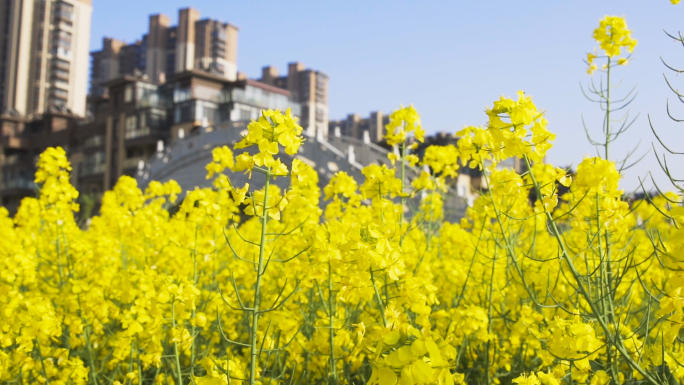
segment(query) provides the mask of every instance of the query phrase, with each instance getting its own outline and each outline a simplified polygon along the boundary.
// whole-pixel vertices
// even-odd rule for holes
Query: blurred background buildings
[[[172,26],[168,15],[156,14],[149,17],[149,28],[136,42],[128,43],[109,37],[103,38],[101,50],[88,53],[92,4],[90,0],[0,0],[0,7],[0,154],[0,203],[14,213],[23,197],[35,195],[34,172],[38,155],[48,146],[60,146],[66,149],[73,168],[72,182],[82,193],[98,197],[124,175],[135,176],[143,187],[151,180],[176,179],[185,190],[208,185],[203,167],[210,161],[212,148],[238,142],[250,120],[258,118],[262,109],[290,109],[299,119],[308,140],[298,157],[317,168],[323,186],[336,171],[347,171],[362,181],[361,168],[371,163],[386,163],[389,147],[382,142],[389,117],[381,112],[371,112],[367,119],[352,113],[344,120],[330,121],[328,113],[328,75],[298,62],[289,63],[283,76],[274,66],[263,67],[260,79],[249,79],[238,70],[237,50],[239,29],[230,23],[210,18],[200,19],[200,11],[190,8],[179,9],[178,25]],[[473,187],[482,188],[477,172],[465,171],[452,184],[454,197],[450,204],[460,213],[475,196]],[[438,135],[428,139],[428,143],[441,144],[455,143],[454,136]],[[236,179],[236,186],[245,183]]]

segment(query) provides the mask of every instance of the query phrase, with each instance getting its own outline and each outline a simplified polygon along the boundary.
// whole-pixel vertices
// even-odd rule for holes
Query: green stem
[[[618,336],[613,336],[609,327],[602,316],[600,311],[583,284],[580,273],[576,269],[558,229],[554,219],[549,211],[542,205],[548,221],[550,224],[555,238],[561,248],[562,254],[561,258],[565,260],[578,287],[581,294],[587,302],[592,312],[606,335],[606,339],[613,338],[615,346],[631,367],[638,372],[650,383],[654,385],[658,385],[658,383],[647,371],[634,361]],[[542,197],[540,187],[532,171],[530,162],[528,156],[524,154],[524,157],[527,167],[538,197]]]
[[[35,343],[43,372],[44,378],[45,376],[46,385],[50,384],[46,370],[43,357],[41,353],[40,344],[38,340],[36,338]]]
[[[334,349],[334,320],[335,312],[334,312],[332,276],[332,269],[331,262],[329,259],[328,263],[329,267],[328,282],[328,287],[329,319],[330,337],[329,341],[330,345],[330,364],[333,378],[336,385],[339,381],[338,374],[337,375],[336,367]]]
[[[140,358],[140,352],[139,337],[140,336],[136,335],[136,345],[137,361],[137,365],[139,381],[138,384],[143,384],[142,371],[142,364]]]
[[[133,352],[134,342],[135,341],[131,340],[130,352],[129,357],[129,372],[132,372],[133,368]],[[128,384],[132,384],[132,379],[128,378],[126,382]]]
[[[251,345],[250,376],[249,380],[250,385],[254,385],[256,381],[256,369],[258,357],[257,340],[258,327],[259,309],[261,297],[261,282],[264,271],[264,261],[266,237],[266,232],[268,221],[268,199],[271,173],[269,168],[266,174],[263,203],[262,221],[262,225],[259,248],[260,246],[257,271],[257,275],[252,312],[251,339]]]
[[[89,365],[91,370],[91,378],[93,385],[98,385],[97,376],[93,355],[90,339],[89,326],[88,324],[85,324],[84,330],[85,332],[86,344],[89,361]]]
[[[609,152],[610,136],[611,132],[610,127],[610,114],[611,110],[610,87],[611,63],[611,60],[609,56],[607,67],[607,79],[606,100],[605,129],[606,136],[605,149],[605,159],[608,160],[609,158]]]
[[[196,343],[196,329],[195,322],[193,322],[191,328],[191,335],[193,339],[191,346],[191,355],[190,362],[191,378],[194,378],[194,374]],[[195,236],[193,254],[193,283],[196,287],[198,280],[197,271],[197,255],[198,233],[198,226],[196,223],[195,230]],[[194,306],[192,312],[192,317],[194,321],[196,314],[196,310]]]
[[[375,279],[372,267],[372,265],[369,269],[372,283],[374,288],[376,301],[378,305],[378,307],[380,311],[384,326],[387,327],[387,322],[384,309],[384,305],[379,292]]]
[[[402,141],[401,166],[401,193],[404,193],[405,178],[406,152],[406,140]],[[406,198],[402,194],[401,201],[400,216],[400,220],[399,225],[400,233],[403,227],[404,213],[404,207],[406,203]],[[404,245],[403,244],[404,234],[400,234],[400,247]]]
[[[178,348],[178,343],[174,341],[174,353],[176,362],[177,370],[178,381],[180,385],[183,385],[182,375],[179,355]],[[174,330],[176,328],[175,311],[175,298],[173,298],[172,301],[172,326]],[[182,332],[181,335],[182,337]]]
[[[82,303],[81,305],[80,294],[77,297],[79,308],[78,313],[84,326],[84,334],[86,342],[86,348],[89,360],[89,364],[92,376],[91,381],[94,385],[98,385],[97,377],[97,373],[95,368],[95,364],[92,349],[92,345],[90,339],[89,325],[88,324],[83,316],[82,309]]]
[[[492,315],[494,283],[494,275],[495,271],[497,250],[495,248],[495,252],[493,255],[490,283],[489,293],[488,316],[488,335],[491,335],[492,331]],[[488,339],[486,343],[485,360],[485,364],[484,368],[485,374],[485,383],[490,384],[489,368],[490,345],[491,339]]]
[[[600,289],[599,294],[603,312],[607,317],[609,324],[615,324],[613,297],[611,294],[612,281],[610,277],[611,271],[609,235],[607,230],[605,230],[605,247],[603,246],[601,233],[600,208],[600,202],[599,195],[597,192],[596,197],[596,212],[598,237],[599,249],[600,276],[596,286]],[[613,342],[606,340],[606,350],[608,370],[612,379],[615,384],[619,382],[617,362],[613,354]],[[616,330],[618,337],[620,332]]]
[[[61,254],[61,251],[60,242],[58,238],[56,241],[56,246],[58,258],[58,263],[59,281],[59,285],[60,289],[62,287],[64,283],[63,274],[63,270]]]

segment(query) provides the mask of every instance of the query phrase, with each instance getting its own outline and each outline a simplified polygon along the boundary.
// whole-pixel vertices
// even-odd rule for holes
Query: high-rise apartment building
[[[195,23],[195,64],[193,68],[221,74],[230,80],[235,80],[237,72],[237,44],[228,44],[228,42],[237,42],[237,36],[238,32],[237,28],[229,24],[220,22],[215,20],[205,19]]]
[[[328,136],[328,76],[320,71],[308,69],[301,63],[298,62],[288,63],[288,72],[286,76],[280,76],[277,69],[273,66],[263,67],[260,82],[280,88],[284,89],[289,91],[294,101],[300,103],[302,107],[302,112],[299,123],[304,128],[304,132],[310,136],[314,136],[318,133],[324,137]]]
[[[104,37],[102,50],[91,53],[92,60],[90,94],[94,96],[104,96],[106,89],[103,85],[112,79],[127,75],[136,76],[146,73],[147,34],[141,39],[129,45],[124,42],[110,37]]]
[[[364,132],[368,132],[369,140],[375,143],[382,142],[386,134],[386,125],[389,124],[389,116],[377,111],[371,112],[369,118],[363,118],[357,114],[350,114],[344,119],[329,122],[329,131],[332,135],[338,129],[341,135],[358,139],[364,139]]]
[[[238,28],[230,24],[212,19],[200,19],[200,12],[192,7],[179,10],[178,26],[171,26],[169,17],[162,14],[151,15],[149,19],[149,30],[140,40],[132,44],[127,44],[111,38],[104,38],[102,50],[91,53],[92,59],[91,95],[102,96],[105,89],[104,84],[113,79],[126,75],[145,74],[152,83],[164,83],[176,74],[195,69],[211,73],[231,81],[237,80],[237,50]]]
[[[86,113],[88,58],[92,5],[92,0],[2,0],[0,4],[0,114],[28,117],[38,116],[51,110],[82,116]]]

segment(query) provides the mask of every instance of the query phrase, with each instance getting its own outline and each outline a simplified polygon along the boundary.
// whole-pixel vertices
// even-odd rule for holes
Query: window
[[[178,88],[174,90],[174,102],[177,103],[183,102],[192,99],[192,89],[188,88]]]
[[[133,86],[132,84],[128,84],[125,88],[124,98],[124,102],[127,103],[132,101],[133,97]]]
[[[68,89],[69,87],[69,83],[58,78],[56,78],[53,82],[54,85],[62,89]]]
[[[215,31],[214,35],[217,39],[225,41],[227,37],[225,28],[220,28],[220,27]]]
[[[53,76],[60,79],[68,80],[69,76],[69,72],[65,70],[58,68],[54,68],[52,74],[53,72]]]
[[[83,141],[83,147],[92,147],[101,146],[104,142],[104,137],[101,135],[96,135],[88,138]]]
[[[129,130],[135,130],[136,126],[136,120],[137,120],[135,115],[131,116],[126,117],[125,122],[125,129],[128,133]]]
[[[54,58],[52,61],[53,66],[59,69],[67,71],[69,70],[70,65],[69,61],[63,60],[58,58]]]
[[[150,133],[150,129],[142,126],[138,127],[137,122],[137,116],[133,115],[126,118],[124,124],[124,139],[131,139],[151,134]]]
[[[240,111],[239,109],[240,115],[239,120],[242,121],[247,121],[251,120],[252,116],[251,110],[241,108]]]
[[[72,59],[72,37],[71,33],[63,30],[54,30],[53,35],[52,46],[51,53],[56,56],[61,58]]]
[[[68,31],[59,30],[57,34],[57,47],[62,48],[68,51],[72,50],[71,49],[72,37],[71,33],[67,32]]]
[[[170,52],[172,53],[167,54],[166,73],[171,74],[175,73],[175,52]]]
[[[52,96],[58,99],[62,99],[66,101],[66,100],[68,97],[68,92],[65,90],[53,87],[52,89],[51,87],[51,92]]]
[[[149,126],[153,128],[158,128],[166,124],[166,117],[163,113],[159,112],[151,112],[150,114],[150,118],[148,123],[148,127]]]
[[[55,12],[56,17],[64,21],[73,22],[74,18],[74,9],[73,5],[65,2],[58,2]]]
[[[147,125],[146,113],[144,112],[143,112],[139,114],[139,126],[142,128],[146,127]]]
[[[100,151],[93,153],[84,155],[84,159],[82,169],[82,175],[90,175],[102,173],[104,172],[106,159],[104,152]]]
[[[206,103],[201,106],[201,114],[198,114],[197,118],[199,118],[196,120],[202,120],[202,118],[207,118],[208,123],[215,123],[217,120],[217,110],[215,105],[211,105]]]
[[[189,122],[194,120],[193,111],[194,111],[193,107],[191,103],[184,103],[176,106],[175,111],[174,117],[175,119],[175,123]]]

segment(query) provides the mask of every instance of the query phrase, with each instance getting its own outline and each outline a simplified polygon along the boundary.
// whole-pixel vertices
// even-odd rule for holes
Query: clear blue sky
[[[556,146],[549,153],[548,160],[557,165],[578,164],[585,155],[594,155],[595,151],[585,138],[581,118],[582,114],[594,133],[599,133],[602,116],[597,106],[583,99],[579,85],[589,81],[582,58],[596,46],[590,34],[604,15],[624,15],[639,43],[629,66],[618,68],[616,79],[624,79],[617,94],[637,85],[640,94],[631,107],[632,115],[641,114],[631,132],[613,146],[613,154],[623,155],[642,139],[642,152],[649,150],[654,138],[648,127],[647,114],[671,146],[684,152],[684,123],[677,125],[667,118],[665,107],[669,98],[673,113],[684,119],[684,108],[667,88],[662,75],[666,70],[660,60],[661,56],[671,64],[684,68],[684,48],[664,34],[664,29],[672,33],[684,30],[684,4],[674,6],[667,0],[439,1],[261,1],[95,0],[93,10],[91,49],[100,49],[103,35],[132,42],[147,31],[149,14],[166,13],[175,24],[179,7],[193,6],[201,15],[229,22],[239,26],[238,69],[252,77],[258,77],[262,66],[272,64],[284,72],[289,61],[300,61],[329,75],[330,117],[336,119],[355,112],[363,116],[374,110],[389,112],[402,104],[413,103],[421,114],[424,128],[430,133],[442,131],[455,132],[465,125],[485,124],[484,108],[501,94],[512,95],[520,89],[532,95],[537,105],[546,110],[550,130],[557,134]],[[651,150],[642,163],[626,173],[622,184],[625,189],[636,188],[639,177],[652,170],[659,184],[668,185]],[[683,158],[670,158],[670,164],[679,177],[684,177]],[[669,78],[684,91],[684,80],[670,73]]]

